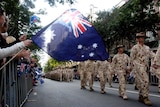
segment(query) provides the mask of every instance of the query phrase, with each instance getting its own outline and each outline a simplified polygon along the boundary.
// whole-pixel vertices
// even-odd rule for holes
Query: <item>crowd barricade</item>
[[[149,80],[151,85],[158,85],[158,78],[155,76],[157,75],[155,75],[150,72],[149,73]]]
[[[18,63],[17,60],[12,60],[5,66],[0,70],[0,106],[5,107],[22,107],[23,105],[26,101],[29,95],[32,90],[32,78],[30,74],[26,72],[26,67],[23,68],[20,74],[18,73],[21,71],[18,71],[17,66]]]

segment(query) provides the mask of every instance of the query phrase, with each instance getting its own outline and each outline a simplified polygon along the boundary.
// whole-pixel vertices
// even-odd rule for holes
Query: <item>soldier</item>
[[[91,60],[87,60],[85,64],[85,68],[87,73],[87,77],[89,78],[87,78],[89,81],[89,85],[90,91],[94,91],[93,86],[94,79],[95,75],[95,61]]]
[[[106,93],[105,90],[105,85],[107,81],[107,72],[109,72],[109,63],[106,59],[105,61],[97,61],[96,64],[97,69],[100,81],[101,93],[101,94],[105,94]]]
[[[148,106],[152,105],[152,104],[148,97],[149,91],[149,78],[147,72],[147,67],[149,67],[149,58],[153,58],[153,53],[151,52],[149,47],[145,45],[144,46],[144,41],[146,36],[145,32],[139,32],[141,33],[137,33],[136,36],[138,43],[132,47],[130,55],[131,62],[132,68],[135,72],[136,77],[135,78],[137,82],[137,87],[139,91],[139,97],[138,101],[144,103],[146,105],[150,105]]]
[[[81,85],[81,89],[86,89],[86,88],[85,85],[86,87],[87,77],[87,73],[85,69],[85,62],[80,62],[78,65],[78,71],[80,74]]]
[[[124,46],[122,45],[118,45],[117,48],[118,52],[113,58],[112,63],[112,67],[115,68],[116,73],[118,74],[119,84],[119,96],[123,98],[125,100],[129,99],[128,98],[126,94],[126,76],[125,78],[127,69],[130,65],[130,60],[128,55],[124,53]]]

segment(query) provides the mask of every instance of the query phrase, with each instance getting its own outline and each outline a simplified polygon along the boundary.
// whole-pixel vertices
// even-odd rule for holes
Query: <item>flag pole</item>
[[[9,63],[21,52],[22,52],[23,49],[22,49],[17,53],[8,61],[3,65],[0,69],[1,70]]]

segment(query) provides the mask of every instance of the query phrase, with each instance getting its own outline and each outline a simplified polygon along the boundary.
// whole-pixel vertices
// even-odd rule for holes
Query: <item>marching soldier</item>
[[[126,76],[125,78],[127,69],[130,65],[130,60],[128,55],[124,53],[124,46],[122,45],[118,45],[117,48],[118,52],[113,58],[112,63],[113,69],[114,67],[117,74],[118,74],[119,84],[119,96],[123,98],[125,100],[129,99],[128,98],[126,94]]]
[[[147,72],[147,67],[149,67],[149,58],[153,58],[153,53],[151,52],[149,47],[145,45],[144,46],[144,41],[146,36],[145,32],[139,32],[141,33],[137,33],[136,36],[138,43],[132,47],[130,57],[131,61],[132,69],[134,69],[136,77],[135,80],[136,78],[137,83],[137,87],[139,90],[139,97],[138,101],[144,103],[146,105],[150,105],[148,106],[152,105],[152,104],[148,97],[149,91],[149,78]]]

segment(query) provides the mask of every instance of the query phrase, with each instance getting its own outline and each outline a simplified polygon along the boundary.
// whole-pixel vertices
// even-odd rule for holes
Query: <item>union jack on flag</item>
[[[74,35],[76,38],[79,37],[79,32],[82,34],[88,29],[84,26],[86,25],[88,27],[92,27],[92,25],[89,21],[85,20],[83,16],[79,11],[75,10],[75,11],[70,10],[65,12],[64,13],[62,17],[62,19],[66,24],[69,23],[70,23],[73,30]]]
[[[78,10],[74,9],[70,9],[66,11],[62,14],[62,15],[45,27],[40,30],[36,35],[32,37],[33,42],[37,45],[52,57],[57,60],[62,61],[70,61],[68,60],[77,61],[82,61],[90,59],[91,60],[104,60],[108,59],[109,55],[106,51],[106,48],[101,37],[94,27],[93,26],[88,20],[88,19],[81,14]]]

